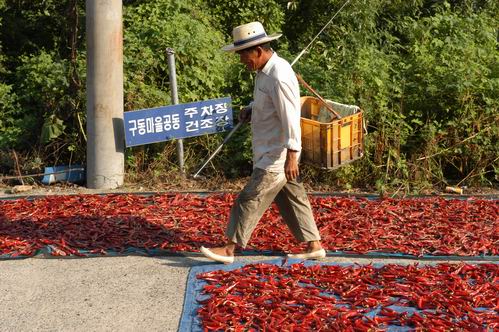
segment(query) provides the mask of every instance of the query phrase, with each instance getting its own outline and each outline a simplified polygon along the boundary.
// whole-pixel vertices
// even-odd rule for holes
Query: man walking
[[[229,224],[226,231],[227,242],[223,247],[211,248],[200,247],[200,251],[211,260],[226,263],[233,263],[236,244],[244,248],[247,244],[258,222],[268,207],[275,201],[284,220],[297,241],[309,243],[306,252],[298,254],[288,254],[289,258],[312,259],[320,259],[327,255],[321,245],[319,232],[315,223],[308,198],[302,183],[298,180],[299,174],[298,166],[301,148],[300,109],[300,101],[299,88],[296,76],[289,63],[277,55],[270,46],[270,41],[278,39],[282,34],[267,35],[261,23],[253,22],[233,28],[234,43],[223,47],[224,51],[237,52],[242,63],[251,71],[256,71],[256,77],[252,103],[241,111],[239,120],[245,122],[251,121],[253,160],[253,170],[250,180],[238,196],[231,210]]]

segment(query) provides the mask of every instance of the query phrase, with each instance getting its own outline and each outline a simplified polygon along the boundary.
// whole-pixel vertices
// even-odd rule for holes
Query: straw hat
[[[234,42],[232,44],[224,46],[222,49],[224,51],[234,52],[271,41],[277,39],[283,35],[275,33],[271,35],[267,35],[264,29],[262,24],[259,22],[252,22],[246,24],[235,27],[232,32]]]

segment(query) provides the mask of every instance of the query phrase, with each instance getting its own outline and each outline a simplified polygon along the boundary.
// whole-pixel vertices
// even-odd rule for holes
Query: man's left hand
[[[299,176],[298,157],[298,151],[293,151],[288,149],[284,168],[286,177],[287,181],[294,180]]]

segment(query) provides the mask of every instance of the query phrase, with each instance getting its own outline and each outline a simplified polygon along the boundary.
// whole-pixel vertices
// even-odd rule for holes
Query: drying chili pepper
[[[267,264],[251,264],[232,271],[216,271],[198,274],[197,278],[207,283],[202,294],[208,298],[200,302],[201,306],[197,311],[203,328],[209,330],[213,328],[224,330],[308,331],[313,330],[371,331],[384,330],[392,326],[406,326],[419,330],[482,330],[487,331],[499,326],[499,318],[496,307],[498,301],[497,282],[499,264],[443,264],[424,266],[412,265],[406,266],[389,264],[382,267],[325,265],[305,266],[301,264],[282,266]],[[375,299],[382,296],[392,297],[397,304],[397,311],[376,301],[358,301],[358,299]],[[433,281],[426,286],[409,291],[404,286],[427,279]],[[479,290],[484,291],[483,296],[486,300],[476,308],[471,296]],[[463,293],[456,295],[454,289],[461,288]],[[446,295],[434,297],[438,294]]]
[[[30,255],[49,245],[54,248],[54,252],[75,255],[113,251],[122,252],[132,247],[146,250],[197,251],[201,245],[213,246],[222,243],[230,209],[235,196],[230,194],[193,195],[189,194],[166,194],[147,196],[114,194],[110,195],[90,195],[50,196],[38,199],[0,200],[0,255]],[[497,200],[472,199],[466,200],[435,198],[369,200],[361,198],[310,196],[315,218],[323,239],[323,245],[327,250],[357,253],[378,252],[404,253],[416,256],[427,255],[457,255],[461,256],[494,255],[499,254],[499,204]],[[276,206],[272,205],[265,213],[257,227],[249,244],[250,249],[265,251],[286,252],[301,250],[282,220]]]

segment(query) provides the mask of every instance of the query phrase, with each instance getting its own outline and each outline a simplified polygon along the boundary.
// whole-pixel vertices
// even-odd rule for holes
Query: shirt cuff
[[[289,140],[287,144],[285,144],[285,148],[293,151],[297,151],[297,152],[301,151],[301,144],[300,144],[295,140]]]

